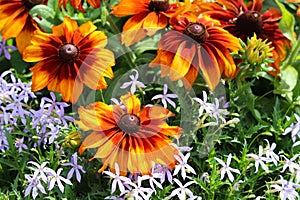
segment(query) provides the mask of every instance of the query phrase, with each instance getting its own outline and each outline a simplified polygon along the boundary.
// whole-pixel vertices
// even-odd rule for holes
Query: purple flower
[[[60,127],[53,125],[55,124],[50,123],[48,126],[48,127],[50,130],[50,131],[44,134],[47,139],[48,137],[48,144],[50,144],[54,143],[54,141],[58,136],[59,131],[60,133]]]
[[[31,164],[35,166],[37,168],[33,168],[34,172],[34,176],[39,176],[46,184],[47,180],[47,179],[46,175],[50,168],[46,167],[46,165],[50,162],[44,162],[41,164],[39,164],[33,161],[29,161],[28,163],[27,161],[27,164]]]
[[[56,115],[57,115],[54,120],[57,124],[63,124],[64,126],[68,126],[67,120],[68,121],[72,122],[74,121],[73,117],[65,115],[64,112],[64,107],[62,106],[61,105],[57,111],[56,109]]]
[[[271,146],[269,142],[266,138],[265,141],[266,141],[268,145],[265,151],[265,152],[267,159],[268,159],[274,163],[276,167],[278,165],[279,157],[274,151],[274,150],[276,147],[276,143],[272,143]]]
[[[24,139],[24,137],[20,138],[22,139],[16,138],[15,145],[15,147],[18,148],[19,153],[21,153],[23,149],[26,149],[27,151],[28,147],[24,144],[23,145]]]
[[[194,100],[200,104],[199,113],[199,117],[200,117],[204,114],[204,110],[206,113],[210,113],[213,107],[213,104],[207,102],[208,98],[207,94],[203,89],[203,100],[197,97],[193,98]]]
[[[4,53],[6,59],[9,60],[11,59],[11,56],[8,50],[9,49],[13,50],[14,51],[18,49],[14,46],[7,46],[6,44],[6,40],[2,39],[2,42],[0,44],[0,56]]]
[[[6,137],[5,132],[7,132],[6,128],[4,126],[0,126],[0,151],[5,152],[3,151],[9,150],[9,145]]]
[[[163,190],[163,188],[161,184],[162,183],[160,183],[154,178],[158,178],[160,179],[162,175],[161,173],[155,171],[155,165],[153,164],[152,170],[150,175],[143,175],[141,179],[144,180],[149,180],[150,185],[152,189],[155,193],[156,195],[156,190],[154,186],[154,184],[159,188],[162,190]]]
[[[79,182],[81,181],[81,177],[80,170],[83,173],[87,173],[82,169],[84,168],[80,165],[78,165],[77,160],[78,159],[77,152],[75,152],[71,157],[71,162],[69,163],[60,164],[63,166],[70,166],[72,167],[70,171],[68,172],[67,179],[71,179],[73,176],[73,175],[75,171],[77,181]]]
[[[132,71],[136,72],[136,75],[135,76],[133,75],[128,76],[130,77],[131,81],[123,83],[123,85],[119,88],[124,89],[128,87],[131,86],[130,90],[133,95],[136,91],[136,88],[144,88],[146,87],[142,82],[138,81],[139,74],[137,70],[133,69]]]
[[[170,99],[174,98],[178,98],[179,97],[175,94],[167,94],[168,88],[167,84],[164,84],[163,90],[163,94],[159,94],[154,96],[151,100],[160,99],[161,99],[162,103],[165,109],[166,107],[167,109],[167,102],[174,108],[176,108],[176,104]]]
[[[221,120],[224,123],[226,123],[226,121],[224,117],[230,113],[227,111],[228,103],[227,104],[222,96],[220,99],[216,98],[211,111],[210,111],[209,115],[217,120]],[[221,102],[225,101],[224,102],[224,103]]]
[[[215,157],[213,158],[222,165],[222,168],[220,169],[221,175],[220,181],[221,180],[224,178],[225,174],[227,174],[230,181],[232,182],[234,181],[234,177],[232,173],[230,172],[233,172],[239,174],[240,174],[240,171],[237,169],[232,168],[230,167],[232,155],[231,152],[228,156],[226,163],[220,159]]]
[[[129,182],[127,183],[131,185],[132,187],[133,185],[133,188],[130,193],[130,197],[133,197],[133,199],[150,199],[151,196],[154,191],[150,188],[148,188],[142,187],[142,177],[140,176],[138,176],[137,180],[137,184],[135,183]]]
[[[173,178],[171,170],[169,169],[167,165],[164,165],[156,164],[154,168],[154,172],[156,173],[160,173],[160,182],[163,183],[164,183],[166,176],[167,178],[170,184],[171,183],[172,183]]]
[[[182,200],[186,199],[187,194],[190,197],[187,199],[196,199],[197,197],[193,195],[192,191],[189,189],[187,188],[191,185],[197,183],[194,181],[190,181],[186,183],[183,185],[179,180],[175,178],[174,180],[179,187],[173,190],[171,194],[167,197],[167,199],[171,199],[172,197],[172,200],[174,196],[178,196],[179,199]]]
[[[280,177],[281,179],[273,183],[277,183],[270,186],[275,189],[268,191],[271,192],[280,192],[280,199],[283,200],[289,199],[290,200],[299,199],[299,196],[296,190],[294,189],[299,189],[300,187],[300,185],[294,183],[290,181],[285,180],[281,175]],[[281,186],[279,185],[277,184],[281,184]]]
[[[31,98],[33,99],[37,97],[35,96],[34,92],[31,91],[31,87],[32,83],[30,82],[26,84],[24,83],[23,83],[19,85],[21,90],[20,94],[19,95],[23,97],[24,102],[27,103],[30,97]]]
[[[16,93],[12,93],[11,100],[11,102],[6,106],[6,110],[10,110],[11,111],[11,115],[14,117],[20,118],[23,125],[26,125],[26,120],[25,116],[29,116],[30,114],[31,113],[24,108],[22,107],[25,105],[23,101],[23,97]]]
[[[284,135],[288,135],[286,134],[291,133],[291,137],[294,143],[296,142],[298,136],[299,139],[300,137],[300,117],[296,114],[294,114],[295,118],[297,121],[297,123],[296,124],[292,123],[289,127],[286,128],[283,134]],[[288,118],[287,116],[288,120],[290,120],[289,116]]]
[[[300,155],[300,154],[297,154],[295,155],[290,159],[287,158],[283,155],[280,156],[282,157],[286,160],[285,161],[283,161],[284,165],[282,170],[281,173],[282,173],[288,168],[290,169],[288,170],[292,173],[294,173],[296,168],[296,170],[299,169],[300,169],[299,165],[295,162],[294,162]]]
[[[188,153],[184,156],[180,151],[178,155],[174,155],[175,159],[179,162],[178,163],[175,167],[173,176],[174,175],[177,175],[181,169],[181,175],[184,180],[185,180],[186,176],[186,173],[192,173],[196,175],[196,173],[194,169],[188,164],[188,160],[190,156],[190,153]]]
[[[254,154],[250,153],[252,154],[247,154],[248,157],[252,157],[249,159],[254,160],[255,160],[255,166],[256,170],[255,173],[259,172],[258,171],[259,165],[261,165],[261,166],[264,170],[264,171],[268,173],[269,171],[267,165],[266,166],[265,162],[269,162],[271,160],[265,157],[263,157],[264,154],[263,149],[263,148],[260,144],[259,148],[259,152],[258,155]]]
[[[132,181],[128,178],[123,176],[120,176],[120,173],[119,166],[116,162],[115,165],[115,172],[116,172],[115,174],[109,171],[104,171],[103,173],[111,177],[112,178],[113,178],[111,189],[111,194],[113,194],[116,190],[118,184],[118,187],[121,192],[121,194],[125,194],[126,192],[124,185],[124,183],[130,182]]]
[[[47,97],[42,97],[40,105],[41,108],[48,108],[48,114],[50,115],[54,109],[55,112],[64,109],[64,108],[70,106],[67,103],[63,102],[58,102],[56,101],[56,97],[54,93],[52,92],[50,92],[51,99]]]
[[[25,173],[25,177],[29,183],[29,184],[25,191],[25,197],[29,195],[32,190],[32,196],[34,200],[37,197],[38,193],[38,191],[40,191],[45,194],[46,194],[46,192],[40,181],[40,177],[36,175],[36,174],[31,177],[30,175],[26,174]]]
[[[72,185],[71,181],[61,176],[60,175],[63,169],[61,168],[59,168],[56,173],[54,170],[50,169],[48,169],[47,173],[48,177],[50,176],[48,185],[48,189],[49,191],[53,189],[55,185],[56,182],[61,192],[64,193],[64,185],[61,183],[63,182],[69,185]]]

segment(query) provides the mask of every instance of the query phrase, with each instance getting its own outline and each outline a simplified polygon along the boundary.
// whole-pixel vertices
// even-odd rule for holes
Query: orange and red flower
[[[78,10],[82,12],[85,12],[84,8],[83,10],[82,1],[80,0],[59,0],[58,5],[60,9],[62,5],[66,8],[67,2],[70,2],[72,6],[73,6],[75,10]],[[87,0],[88,4],[92,6],[94,8],[99,8],[100,6],[100,0]]]
[[[166,165],[173,169],[176,161],[173,155],[177,154],[177,149],[171,144],[171,140],[168,136],[179,138],[181,134],[181,129],[176,126],[170,126],[163,120],[174,115],[168,110],[159,106],[146,106],[140,109],[141,105],[140,101],[135,95],[128,93],[120,98],[126,109],[122,109],[121,105],[116,105],[110,106],[102,102],[97,102],[90,105],[86,108],[80,107],[78,111],[80,119],[80,121],[76,121],[80,128],[86,131],[90,130],[94,131],[84,139],[79,151],[81,155],[87,148],[98,148],[93,158],[98,158],[102,159],[103,165],[99,172],[101,172],[109,166],[111,170],[114,170],[115,162],[119,165],[121,174],[126,174],[128,171],[134,174],[140,173],[145,174],[149,174],[153,163]]]
[[[212,18],[220,21],[223,28],[227,30],[234,35],[240,38],[246,43],[247,37],[252,37],[255,33],[257,37],[263,40],[267,39],[267,40],[272,42],[272,47],[274,47],[273,54],[273,58],[275,58],[275,62],[271,65],[276,71],[271,74],[276,75],[279,71],[280,62],[284,60],[286,56],[286,48],[290,48],[291,44],[289,40],[282,34],[279,28],[279,21],[281,18],[281,14],[278,9],[272,8],[262,13],[263,4],[263,0],[255,0],[251,1],[246,5],[243,0],[218,0],[212,3],[206,2],[200,2],[196,3],[199,9],[200,13],[208,15]]]
[[[158,45],[158,56],[151,62],[150,67],[160,65],[162,77],[169,75],[170,80],[173,81],[181,79],[188,82],[191,86],[194,82],[200,70],[203,77],[211,90],[212,90],[216,87],[220,80],[221,75],[232,78],[236,75],[236,66],[230,54],[230,50],[236,52],[237,52],[240,46],[238,39],[225,30],[218,26],[218,21],[210,19],[206,17],[190,17],[182,16],[177,19],[175,18],[170,21],[175,31],[170,31],[163,35]]]
[[[141,40],[147,36],[152,36],[159,30],[164,28],[168,25],[170,17],[174,14],[176,9],[181,4],[177,3],[171,4],[170,5],[169,0],[121,0],[119,4],[115,6],[112,6],[112,13],[117,17],[123,17],[133,15],[132,17],[127,20],[123,27],[121,38],[122,42],[123,43],[128,46],[133,44]]]
[[[37,30],[32,40],[32,45],[27,47],[23,54],[23,59],[28,62],[40,62],[30,69],[33,73],[32,80],[32,90],[35,91],[40,90],[47,86],[49,90],[62,93],[62,97],[64,101],[70,101],[74,104],[82,92],[84,84],[93,89],[100,89],[108,87],[104,78],[104,77],[113,78],[113,73],[111,68],[114,64],[114,54],[109,50],[105,49],[107,42],[107,38],[102,31],[96,31],[97,27],[90,22],[85,23],[78,27],[77,22],[65,16],[64,22],[57,26],[53,26],[52,30],[52,34],[47,33]]]
[[[298,5],[298,7],[296,11],[296,14],[299,19],[300,17],[300,5]],[[287,0],[287,2],[300,4],[300,0]]]
[[[46,2],[45,0],[12,0],[14,1],[6,0],[0,0],[0,32],[2,33],[2,37],[5,39],[16,37],[16,41],[18,50],[22,53],[23,51],[30,43],[33,32],[37,29],[37,25],[35,21],[31,17],[29,14],[30,9],[35,5],[42,4]]]

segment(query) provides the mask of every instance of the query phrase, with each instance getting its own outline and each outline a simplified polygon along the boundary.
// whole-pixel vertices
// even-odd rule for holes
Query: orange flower
[[[287,0],[287,2],[300,4],[300,0]],[[298,7],[296,11],[296,14],[299,19],[300,17],[300,7],[298,4]]]
[[[124,25],[121,37],[122,43],[128,46],[133,44],[141,40],[147,36],[152,36],[159,30],[165,28],[168,24],[168,19],[174,14],[176,9],[180,4],[178,3],[173,4],[169,4],[169,0],[121,0],[117,6],[112,6],[112,13],[117,17],[123,17],[133,15],[132,17],[128,19]]]
[[[175,164],[175,160],[174,155],[177,154],[177,149],[171,145],[171,141],[167,136],[178,138],[181,134],[181,129],[176,126],[170,126],[163,120],[174,115],[168,110],[159,106],[147,106],[140,109],[140,101],[135,95],[128,93],[120,98],[126,109],[122,109],[119,105],[110,106],[102,102],[97,102],[90,105],[85,109],[81,106],[78,111],[79,113],[80,121],[76,121],[80,128],[86,131],[93,130],[84,140],[79,150],[80,155],[88,148],[97,148],[97,151],[92,159],[97,158],[102,158],[103,165],[99,172],[101,172],[109,166],[113,171],[116,162],[119,165],[121,174],[126,174],[128,169],[132,174],[140,173],[149,174],[152,167],[152,163],[168,165],[172,170]]]
[[[267,39],[267,40],[272,42],[271,47],[274,47],[274,50],[272,51],[275,62],[271,65],[276,71],[271,74],[276,75],[280,69],[280,62],[284,60],[286,56],[286,52],[285,48],[290,48],[291,44],[289,40],[282,34],[279,28],[279,21],[281,18],[281,14],[278,9],[272,8],[262,13],[263,4],[263,0],[252,0],[254,1],[247,4],[245,4],[243,0],[218,0],[213,3],[204,3],[198,2],[197,4],[199,7],[200,13],[209,15],[212,18],[220,21],[223,28],[224,28],[234,35],[240,38],[246,43],[247,37],[252,37],[255,33],[257,37],[263,40]]]
[[[36,22],[33,20],[29,14],[30,9],[35,5],[42,4],[46,2],[45,0],[16,0],[12,1],[6,0],[0,0],[0,32],[2,32],[2,37],[5,39],[16,37],[16,41],[18,49],[21,53],[30,43],[33,33],[37,28]]]
[[[60,9],[62,5],[66,8],[66,3],[70,1],[71,5],[73,6],[75,10],[78,10],[82,12],[86,12],[85,11],[82,6],[82,1],[80,0],[59,0],[58,5]],[[99,8],[100,6],[100,0],[87,0],[88,4],[92,6],[94,8]]]
[[[237,53],[240,45],[238,39],[220,27],[218,25],[218,21],[211,20],[206,17],[202,18],[190,17],[183,16],[178,19],[174,18],[171,23],[175,31],[170,31],[163,35],[158,45],[158,56],[151,62],[150,67],[155,67],[158,63],[161,67],[162,77],[169,75],[170,80],[173,81],[181,79],[188,81],[190,85],[194,83],[199,71],[201,71],[203,77],[212,91],[219,82],[221,75],[232,78],[236,73],[236,66],[230,54],[229,49]],[[185,85],[188,89],[189,85]]]
[[[57,26],[53,26],[52,30],[52,34],[45,33],[37,30],[32,40],[32,45],[26,48],[23,55],[24,60],[28,62],[40,62],[30,69],[33,73],[32,80],[32,90],[35,91],[40,90],[47,86],[49,90],[62,93],[62,97],[64,101],[76,102],[83,89],[83,83],[92,89],[100,89],[108,87],[104,78],[104,77],[113,78],[113,73],[111,68],[114,64],[114,53],[104,48],[107,43],[107,39],[105,35],[102,31],[95,31],[97,27],[90,22],[85,23],[78,27],[77,23],[66,16],[63,23]]]

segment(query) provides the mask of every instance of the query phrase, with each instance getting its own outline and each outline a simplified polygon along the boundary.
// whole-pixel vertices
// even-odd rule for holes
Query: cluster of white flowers
[[[185,155],[181,152],[174,157],[178,162],[177,166],[176,164],[173,174],[170,170],[166,165],[154,164],[150,175],[138,175],[131,178],[120,175],[119,167],[117,163],[115,163],[115,174],[110,171],[104,171],[103,173],[111,177],[112,180],[111,185],[111,192],[112,196],[116,191],[119,191],[119,195],[106,197],[106,199],[126,199],[131,198],[139,200],[146,200],[150,199],[152,195],[157,193],[157,188],[164,190],[162,185],[166,179],[171,183],[175,182],[178,187],[174,187],[173,191],[171,193],[166,199],[172,198],[176,196],[181,200],[185,200],[187,196],[189,200],[202,198],[193,195],[192,191],[188,189],[189,185],[196,184],[192,179],[186,175],[190,173],[197,175],[195,171],[188,163],[190,152]],[[183,180],[187,179],[191,180],[185,183],[182,183],[179,178],[174,178],[179,174]],[[191,150],[191,148],[182,148],[185,150]],[[145,185],[151,187],[142,187]]]
[[[297,116],[296,112],[294,115],[297,122],[296,123],[292,123],[289,127],[286,128],[283,134],[284,135],[288,135],[286,134],[291,133],[291,137],[294,144],[293,143],[293,147],[300,145],[300,118],[298,114]],[[291,118],[287,116],[287,119],[288,121],[293,120]]]
[[[225,118],[229,113],[227,109],[229,107],[229,103],[227,102],[225,102],[225,98],[224,97],[218,98],[214,98],[213,102],[208,102],[208,96],[206,92],[204,90],[203,93],[203,99],[201,99],[197,97],[193,98],[200,106],[199,111],[199,117],[205,116],[207,115],[216,120],[215,126],[216,125],[218,125],[218,122],[221,121],[221,123],[226,123],[226,119]]]
[[[252,153],[247,155],[250,159],[255,161],[255,167],[256,169],[255,174],[259,169],[260,165],[264,171],[268,173],[270,172],[269,167],[270,163],[281,168],[280,173],[291,174],[289,180],[285,180],[280,174],[280,180],[276,181],[271,181],[270,187],[274,189],[267,191],[270,192],[280,192],[280,199],[283,200],[289,199],[290,200],[294,200],[299,198],[298,193],[295,189],[300,188],[299,181],[300,183],[300,162],[297,163],[297,160],[300,154],[295,154],[292,158],[288,158],[284,155],[277,155],[274,151],[276,147],[276,143],[270,144],[268,140],[264,140],[267,142],[267,147],[263,148],[260,144],[258,155]],[[280,157],[283,158],[280,162]],[[286,172],[288,169],[288,173]]]
[[[53,169],[46,167],[46,165],[50,162],[44,162],[41,164],[31,161],[29,161],[28,164],[31,164],[36,167],[31,168],[34,170],[33,174],[25,174],[25,178],[26,178],[28,182],[28,186],[25,191],[25,197],[29,195],[31,191],[32,192],[32,196],[34,200],[39,194],[39,191],[44,194],[46,194],[45,188],[44,187],[42,183],[43,183],[47,184],[48,188],[49,191],[53,189],[55,185],[57,185],[62,193],[64,192],[64,184],[72,185],[71,181],[61,176],[61,172],[64,170],[61,168],[59,168],[56,173]]]

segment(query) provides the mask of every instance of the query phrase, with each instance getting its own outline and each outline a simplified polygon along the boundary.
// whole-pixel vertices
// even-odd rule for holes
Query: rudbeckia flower
[[[298,5],[298,7],[296,11],[296,14],[299,19],[300,17],[300,5]],[[287,2],[300,4],[300,0],[287,0]]]
[[[271,74],[275,75],[279,72],[280,62],[284,60],[286,56],[286,48],[290,48],[291,44],[289,40],[282,34],[279,28],[279,22],[281,18],[281,14],[279,10],[271,7],[268,11],[262,12],[263,4],[263,0],[255,0],[251,1],[246,5],[243,0],[218,0],[212,3],[206,2],[198,2],[199,10],[201,14],[209,15],[212,18],[220,21],[223,28],[227,30],[231,33],[237,37],[241,38],[245,43],[248,37],[251,38],[255,33],[257,37],[263,40],[267,39],[267,40],[272,42],[272,46],[275,49],[272,51],[275,62],[271,66],[276,70]]]
[[[85,11],[82,6],[82,1],[80,0],[59,0],[58,5],[60,9],[62,5],[66,8],[67,1],[68,2],[70,2],[72,6],[73,6],[75,10],[78,10],[82,12],[86,12]],[[94,8],[99,8],[100,6],[100,0],[87,0],[88,4],[90,5]]]
[[[18,50],[22,53],[25,48],[29,45],[34,31],[37,29],[37,25],[35,21],[34,21],[29,14],[30,9],[36,5],[46,3],[46,0],[12,0],[14,1],[6,0],[0,0],[0,32],[2,33],[2,37],[5,39],[16,37],[16,42]]]
[[[168,0],[121,0],[119,4],[111,7],[112,11],[111,13],[118,17],[133,16],[127,20],[123,27],[121,38],[122,42],[123,43],[128,46],[133,44],[141,40],[147,36],[152,36],[159,30],[164,28],[168,25],[169,19],[175,12],[176,8],[178,8],[180,4],[178,3],[170,4]]]
[[[108,87],[104,78],[104,77],[113,78],[113,73],[111,68],[114,64],[114,54],[109,50],[105,49],[107,42],[107,38],[102,31],[96,31],[96,26],[91,22],[85,23],[78,27],[77,22],[65,16],[63,23],[57,26],[53,26],[52,30],[52,34],[42,32],[38,30],[33,37],[32,41],[32,45],[27,47],[23,54],[23,59],[28,62],[39,62],[29,70],[33,71],[32,82],[32,91],[39,91],[47,86],[49,90],[62,93],[62,97],[64,101],[76,102],[83,89],[83,84],[92,89],[100,89]]]
[[[109,166],[113,171],[116,162],[119,166],[121,174],[126,174],[128,171],[134,174],[140,173],[145,174],[150,174],[153,163],[168,165],[172,170],[175,166],[176,161],[174,157],[178,152],[176,148],[171,144],[171,140],[168,136],[178,138],[181,134],[181,129],[177,126],[169,126],[164,120],[174,115],[168,110],[159,106],[146,106],[141,109],[141,102],[135,95],[128,93],[120,97],[121,101],[125,107],[125,110],[119,105],[110,106],[102,102],[97,102],[90,105],[85,108],[81,107],[78,110],[80,121],[76,121],[80,128],[86,131],[91,130],[93,131],[84,139],[78,153],[82,154],[87,148],[97,148],[97,151],[92,159],[98,158],[102,159],[103,165],[99,172],[101,172]]]
[[[218,25],[218,21],[203,17],[198,18],[190,16],[191,17],[182,16],[178,18],[174,18],[171,22],[174,29],[164,34],[159,42],[157,57],[151,62],[150,67],[161,66],[161,73],[162,77],[169,75],[170,81],[175,81],[181,79],[189,82],[185,85],[188,89],[194,82],[200,70],[203,77],[211,90],[214,90],[220,80],[221,75],[232,78],[236,75],[236,66],[230,54],[230,50],[236,52],[237,52],[240,46],[238,39],[219,26]]]

